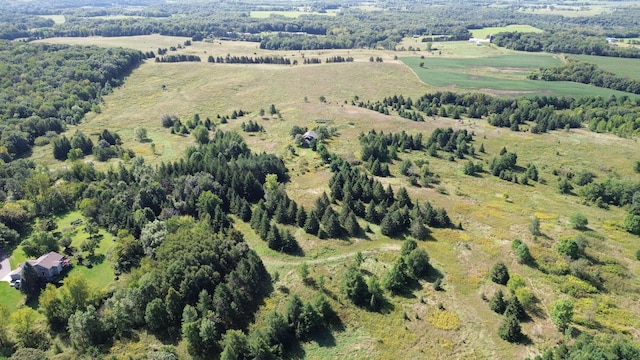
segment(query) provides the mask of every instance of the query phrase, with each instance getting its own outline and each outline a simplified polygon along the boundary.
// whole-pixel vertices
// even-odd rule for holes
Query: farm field
[[[429,85],[442,88],[465,90],[480,90],[490,93],[503,95],[540,94],[562,96],[575,96],[598,95],[607,97],[611,95],[621,96],[630,94],[624,92],[606,89],[588,85],[568,82],[551,82],[535,81],[527,79],[528,73],[540,67],[561,65],[562,61],[557,56],[532,54],[521,54],[517,55],[500,55],[492,57],[465,58],[439,57],[405,57],[399,58],[411,68],[422,81]]]
[[[579,60],[596,64],[605,70],[616,74],[634,79],[640,80],[640,72],[637,70],[640,69],[640,59],[620,58],[611,58],[589,55],[571,55],[570,58],[575,58]]]
[[[202,63],[156,63],[148,59],[128,77],[123,85],[104,97],[100,113],[89,113],[80,125],[68,127],[67,136],[79,129],[93,138],[105,128],[119,133],[125,146],[152,165],[179,158],[189,146],[196,145],[193,136],[172,134],[159,123],[162,115],[173,114],[185,121],[197,113],[202,119],[209,117],[219,130],[240,132],[252,151],[274,153],[283,158],[292,178],[285,186],[289,196],[309,210],[322,192],[329,192],[330,170],[311,149],[295,148],[295,155],[287,148],[294,143],[289,131],[294,125],[311,128],[321,124],[336,128],[336,135],[325,142],[328,150],[354,163],[360,160],[359,134],[370,130],[430,135],[437,128],[465,129],[474,134],[473,147],[487,150],[469,158],[486,168],[503,147],[517,153],[517,165],[536,164],[544,181],[523,185],[499,179],[485,172],[473,177],[463,174],[464,160],[448,159],[445,153],[433,158],[424,151],[402,152],[390,166],[392,176],[377,179],[395,190],[405,186],[411,198],[445,208],[454,222],[464,229],[433,229],[430,240],[418,243],[429,255],[431,263],[443,277],[443,291],[435,291],[432,278],[422,281],[404,296],[385,296],[389,304],[382,313],[370,312],[341,299],[341,278],[359,251],[364,257],[362,268],[381,278],[398,258],[403,238],[387,238],[375,224],[364,238],[321,240],[291,226],[306,256],[288,256],[271,250],[246,223],[234,217],[234,227],[246,234],[247,243],[260,255],[267,269],[274,276],[274,293],[262,304],[254,326],[261,325],[269,310],[283,310],[291,294],[298,294],[307,301],[320,292],[326,293],[344,325],[302,344],[293,357],[314,359],[465,358],[488,359],[527,358],[565,338],[546,314],[554,300],[567,295],[562,291],[572,285],[565,277],[543,272],[541,268],[519,264],[510,246],[517,237],[528,245],[534,258],[545,264],[564,264],[565,260],[553,250],[562,238],[586,237],[588,255],[598,260],[600,274],[607,282],[607,293],[590,293],[576,301],[575,324],[580,331],[599,325],[603,331],[619,331],[639,340],[640,264],[634,259],[638,239],[622,230],[625,208],[604,209],[586,205],[578,195],[558,193],[555,172],[576,173],[584,169],[594,173],[598,181],[610,177],[620,180],[637,181],[632,162],[640,158],[638,139],[628,139],[576,129],[537,134],[493,127],[484,119],[428,117],[425,122],[414,122],[392,114],[386,115],[350,104],[355,99],[372,102],[397,94],[414,99],[429,91],[478,91],[509,96],[524,94],[617,96],[627,94],[580,84],[527,81],[528,70],[561,64],[559,57],[546,54],[527,54],[462,42],[433,44],[434,52],[403,52],[364,50],[306,51],[261,51],[255,43],[237,42],[197,43],[178,51],[203,57]],[[497,261],[505,261],[511,274],[526,278],[524,287],[535,296],[537,312],[521,325],[529,341],[523,345],[512,345],[497,337],[500,317],[490,310],[484,298],[489,297],[500,287],[488,280],[489,267]],[[206,56],[251,55],[278,55],[300,60],[304,57],[353,56],[354,63],[285,66],[221,64],[206,63]],[[149,52],[183,43],[188,38],[150,36],[127,38],[64,38],[45,41],[130,47]],[[76,265],[70,273],[82,273],[97,289],[108,289],[114,282],[109,253],[114,241],[101,229],[102,240],[96,253],[101,260],[90,269]],[[440,183],[433,187],[414,187],[399,171],[401,160],[426,161],[430,170],[439,176]],[[33,159],[55,170],[71,165],[53,159],[51,145],[34,148]],[[570,216],[577,211],[589,218],[588,229],[580,231],[570,227]],[[304,282],[298,270],[303,263],[308,264],[311,279],[324,278],[324,289]],[[241,123],[250,120],[258,122],[265,130],[254,134],[241,131]],[[241,109],[249,114],[221,125],[217,117]],[[73,220],[82,216],[74,211],[57,220],[60,229],[70,228]],[[136,143],[133,134],[136,127],[145,127],[151,142]],[[534,216],[540,219],[542,236],[534,236],[527,230]],[[87,236],[80,225],[73,234],[73,246],[78,246]],[[259,116],[260,109],[268,109],[273,103],[280,114]],[[143,335],[140,343],[157,347],[157,339]],[[122,160],[95,164],[102,170]],[[383,57],[383,63],[369,62],[371,55]],[[186,353],[185,344],[177,344],[180,354]],[[633,64],[620,62],[626,70],[630,72]]]

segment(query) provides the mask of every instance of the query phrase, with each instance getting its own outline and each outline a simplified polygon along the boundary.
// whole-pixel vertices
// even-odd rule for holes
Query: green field
[[[480,90],[491,93],[506,95],[533,94],[541,94],[563,96],[599,95],[607,97],[611,95],[629,95],[628,93],[587,85],[569,82],[549,82],[528,80],[527,76],[530,71],[547,66],[558,66],[563,63],[557,57],[550,55],[528,54],[520,54],[516,55],[503,55],[491,57],[467,58],[435,57],[404,57],[400,58],[405,64],[411,68],[422,81],[429,85],[437,87],[461,90]]]
[[[606,6],[602,5],[579,7],[581,6],[553,6],[552,5],[542,8],[526,8],[525,10],[521,10],[522,12],[527,13],[541,15],[553,15],[569,17],[585,17],[592,16],[604,13],[611,10]],[[613,6],[613,2],[609,2],[609,6]]]
[[[617,58],[589,55],[571,55],[568,57],[595,64],[606,70],[621,76],[625,76],[634,79],[640,80],[640,59],[624,58]]]
[[[510,25],[502,27],[488,27],[480,29],[475,29],[470,32],[474,38],[484,39],[488,37],[489,35],[496,34],[500,32],[520,32],[524,33],[529,32],[542,32],[542,30],[532,26],[528,25]]]

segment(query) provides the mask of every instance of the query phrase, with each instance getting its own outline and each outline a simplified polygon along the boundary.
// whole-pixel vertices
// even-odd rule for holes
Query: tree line
[[[372,103],[360,101],[356,96],[350,104],[367,108],[385,114],[390,114],[395,110],[398,115],[422,122],[428,116],[451,117],[458,120],[463,115],[473,118],[485,118],[492,126],[507,127],[514,131],[521,131],[524,124],[532,133],[542,133],[558,129],[577,128],[587,124],[590,130],[598,132],[610,132],[622,137],[628,137],[638,133],[639,126],[637,120],[640,116],[640,99],[623,96],[605,98],[601,96],[567,97],[547,96],[541,95],[513,98],[495,97],[480,93],[466,94],[447,92],[434,92],[422,96],[416,100],[396,95]]]
[[[298,64],[296,59],[293,63],[290,59],[279,56],[258,56],[254,57],[246,56],[232,56],[228,55],[225,57],[218,57],[208,56],[208,63],[217,63],[240,64],[267,64],[290,65],[294,65]]]
[[[606,37],[606,33],[596,34],[592,34],[582,31],[568,31],[564,30],[551,32],[547,31],[539,33],[504,32],[495,34],[492,41],[496,45],[514,50],[532,52],[542,52],[580,54],[617,57],[632,58],[640,58],[640,50],[632,47],[622,47],[613,45],[608,43]]]
[[[187,62],[200,62],[201,58],[200,57],[196,55],[176,54],[168,54],[170,55],[159,56],[155,58],[155,62],[164,63]]]

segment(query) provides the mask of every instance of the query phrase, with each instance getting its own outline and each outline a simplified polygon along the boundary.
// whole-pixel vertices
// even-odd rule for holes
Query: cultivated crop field
[[[404,296],[386,296],[389,303],[382,313],[366,311],[341,298],[341,276],[358,251],[364,255],[362,266],[368,273],[383,276],[396,260],[403,241],[384,236],[375,225],[364,239],[319,240],[292,228],[306,256],[287,256],[269,249],[245,223],[236,219],[234,226],[245,234],[249,245],[259,253],[271,274],[278,274],[274,293],[261,305],[256,327],[271,309],[283,309],[292,292],[310,300],[320,289],[303,281],[297,269],[307,262],[311,278],[324,277],[323,291],[342,320],[342,327],[306,342],[292,357],[319,359],[348,358],[436,358],[519,359],[536,354],[536,349],[552,346],[564,337],[545,314],[566,283],[566,279],[517,262],[509,244],[517,237],[526,243],[541,264],[564,262],[554,249],[559,240],[581,234],[587,238],[589,255],[600,260],[602,276],[613,284],[606,294],[587,294],[576,308],[576,318],[585,329],[594,322],[606,330],[620,330],[639,338],[639,264],[633,259],[638,239],[620,229],[626,210],[614,207],[607,210],[584,204],[579,196],[558,193],[554,171],[592,171],[599,180],[609,177],[624,180],[638,180],[631,166],[640,156],[639,141],[576,129],[537,135],[492,127],[483,119],[427,118],[425,122],[414,122],[395,115],[385,115],[352,105],[353,98],[373,102],[392,95],[416,98],[425,93],[438,90],[478,90],[497,94],[600,95],[625,94],[580,84],[537,82],[525,79],[529,70],[563,63],[557,56],[525,54],[463,42],[434,44],[433,53],[419,52],[407,58],[408,52],[364,50],[266,52],[252,42],[198,43],[178,51],[203,57],[233,55],[263,56],[276,54],[301,61],[302,56],[324,58],[337,55],[354,57],[354,63],[286,66],[194,63],[156,63],[149,59],[127,78],[124,85],[105,97],[100,113],[89,113],[81,124],[66,131],[68,136],[78,129],[93,137],[106,128],[121,135],[124,145],[153,165],[180,157],[186,148],[195,144],[193,136],[174,135],[160,124],[161,115],[174,114],[185,121],[197,113],[203,119],[208,117],[223,131],[235,130],[242,134],[252,151],[275,153],[284,158],[292,180],[286,185],[288,195],[309,210],[320,193],[327,191],[331,172],[312,150],[296,148],[294,155],[286,148],[294,143],[288,132],[294,125],[311,128],[322,123],[336,128],[336,135],[327,141],[328,150],[354,162],[361,158],[357,135],[370,130],[430,135],[439,126],[474,132],[474,147],[487,149],[472,158],[486,168],[503,147],[518,153],[518,166],[536,165],[544,182],[521,185],[499,179],[485,172],[473,177],[463,174],[463,160],[450,160],[446,154],[432,158],[425,152],[399,153],[399,159],[428,161],[430,170],[441,178],[435,187],[414,187],[399,171],[400,160],[390,165],[392,176],[378,180],[396,189],[406,187],[411,197],[447,209],[453,221],[465,230],[434,229],[430,240],[418,244],[427,251],[435,268],[443,275],[443,291],[435,291],[430,278]],[[498,338],[499,316],[491,311],[482,296],[490,297],[499,287],[486,278],[490,267],[496,261],[505,261],[511,272],[526,278],[525,288],[534,295],[539,312],[521,325],[530,342],[514,346]],[[130,47],[148,51],[183,43],[187,38],[155,37],[54,39],[48,41]],[[55,169],[70,165],[53,160],[51,146],[35,147],[33,157]],[[579,211],[589,219],[588,230],[578,231],[570,227],[569,216]],[[242,133],[241,122],[254,120],[265,128],[261,133]],[[151,143],[135,142],[132,132],[137,126],[147,128]],[[241,108],[247,115],[220,125],[216,115],[229,115]],[[542,235],[534,237],[527,229],[534,216],[540,219]],[[106,287],[114,274],[107,272],[89,280]],[[259,109],[267,109],[274,103],[280,115],[259,116]],[[108,254],[109,244],[104,238],[98,252]],[[384,58],[382,63],[369,62],[371,56]],[[104,169],[115,161],[96,165]],[[150,345],[155,339],[140,339]]]
[[[575,58],[586,62],[593,63],[601,67],[605,70],[616,74],[634,79],[640,79],[640,59],[624,58],[616,58],[587,55],[572,55],[571,58]]]
[[[626,93],[593,86],[568,82],[551,82],[535,81],[527,79],[527,75],[532,71],[542,67],[559,66],[563,63],[558,56],[547,54],[531,54],[514,52],[507,55],[501,55],[457,58],[451,55],[445,57],[436,55],[420,57],[400,57],[402,61],[415,71],[416,75],[425,83],[436,87],[465,90],[482,90],[490,93],[506,95],[535,94],[576,96],[593,95],[598,95],[607,97],[611,95],[622,96]],[[485,45],[479,46],[466,43],[470,47],[489,47]]]

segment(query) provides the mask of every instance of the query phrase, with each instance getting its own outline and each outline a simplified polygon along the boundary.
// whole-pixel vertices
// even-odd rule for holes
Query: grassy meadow
[[[585,17],[592,16],[604,13],[611,10],[603,3],[600,7],[599,5],[593,6],[552,6],[552,5],[542,8],[535,7],[527,8],[521,11],[526,13],[530,13],[540,15],[554,15],[568,17]],[[613,4],[610,1],[609,4]]]
[[[475,29],[470,32],[474,38],[483,39],[488,38],[489,35],[495,34],[501,32],[520,32],[524,33],[529,32],[542,32],[542,30],[532,26],[528,25],[507,25],[509,26],[497,27],[487,27],[479,29]]]
[[[413,198],[446,208],[455,224],[460,223],[465,230],[433,229],[432,240],[418,244],[427,251],[435,268],[443,274],[443,291],[435,291],[430,282],[422,282],[406,296],[385,296],[389,303],[384,313],[372,313],[351,305],[340,297],[340,277],[357,252],[364,254],[363,268],[382,277],[396,259],[403,241],[382,236],[377,225],[362,239],[319,240],[293,228],[306,256],[288,256],[272,251],[243,222],[236,220],[234,226],[245,233],[249,245],[260,254],[267,268],[277,279],[274,292],[261,307],[256,326],[270,309],[283,309],[290,293],[309,299],[320,291],[326,293],[343,322],[342,327],[303,344],[297,355],[315,359],[350,358],[358,359],[419,358],[523,359],[563,338],[547,316],[551,302],[566,295],[560,291],[571,285],[563,278],[518,263],[509,245],[514,238],[523,240],[540,263],[551,264],[564,262],[553,250],[560,239],[580,234],[569,225],[570,214],[581,211],[589,220],[588,230],[582,232],[589,244],[588,253],[601,261],[601,273],[610,287],[606,294],[590,294],[580,299],[576,307],[577,328],[587,330],[593,319],[605,330],[623,331],[638,340],[640,311],[634,304],[640,299],[640,282],[637,277],[640,267],[634,257],[638,240],[620,229],[626,211],[613,207],[607,210],[583,204],[578,196],[558,194],[554,171],[592,171],[601,180],[608,177],[638,181],[631,164],[640,158],[638,140],[593,133],[582,129],[537,135],[492,127],[484,120],[431,118],[417,123],[394,115],[387,116],[349,104],[355,95],[366,102],[397,94],[414,98],[433,90],[478,90],[496,94],[617,95],[621,93],[578,84],[526,81],[529,69],[562,63],[555,55],[532,55],[465,43],[434,43],[434,53],[363,50],[270,52],[259,50],[256,43],[218,42],[196,44],[180,51],[201,56],[250,55],[276,54],[300,60],[303,56],[324,58],[336,55],[355,57],[352,63],[289,66],[192,63],[159,64],[149,59],[127,78],[124,85],[105,97],[100,113],[90,113],[80,125],[69,128],[67,136],[77,129],[94,136],[105,128],[119,132],[125,146],[152,164],[180,157],[185,149],[195,143],[192,136],[173,135],[159,124],[162,114],[174,114],[185,120],[198,113],[202,119],[231,114],[236,109],[250,114],[216,128],[240,131],[253,151],[276,153],[284,158],[292,180],[285,185],[290,196],[308,209],[323,191],[328,191],[329,170],[311,150],[297,148],[294,155],[285,149],[294,142],[288,134],[293,125],[313,127],[321,123],[335,127],[338,134],[327,142],[329,150],[349,160],[359,160],[358,133],[369,131],[423,133],[427,138],[436,127],[464,128],[474,132],[476,150],[482,143],[487,154],[477,152],[474,160],[486,167],[503,146],[518,155],[518,165],[536,164],[544,181],[526,186],[503,181],[484,172],[475,178],[463,174],[463,160],[449,161],[444,153],[436,159],[423,152],[401,153],[400,159],[425,160],[442,181],[436,188],[413,187],[398,171],[399,161],[391,165],[392,177],[378,179],[396,189],[404,185]],[[534,295],[540,312],[521,325],[531,343],[513,346],[497,337],[500,317],[491,311],[481,295],[491,296],[498,287],[486,278],[490,267],[497,261],[505,261],[511,273],[524,277],[526,289]],[[51,41],[131,47],[146,51],[181,44],[187,39],[152,36],[127,38],[47,39]],[[112,283],[111,265],[106,261],[86,270],[91,282],[101,289]],[[70,164],[53,161],[50,146],[34,148],[34,158],[56,169]],[[296,269],[306,261],[312,279],[324,278],[323,288],[303,283]],[[264,127],[264,133],[242,133],[240,123],[252,119]],[[135,127],[146,127],[152,143],[137,143],[132,139]],[[527,229],[534,216],[540,219],[543,236],[533,237]],[[274,103],[281,116],[258,116],[260,108],[267,110]],[[111,238],[105,234],[97,253],[108,254]],[[384,63],[369,63],[369,56],[382,56]],[[75,212],[60,220],[61,224],[79,216]],[[74,245],[86,235],[80,230],[74,237]],[[71,271],[85,271],[78,266]]]

